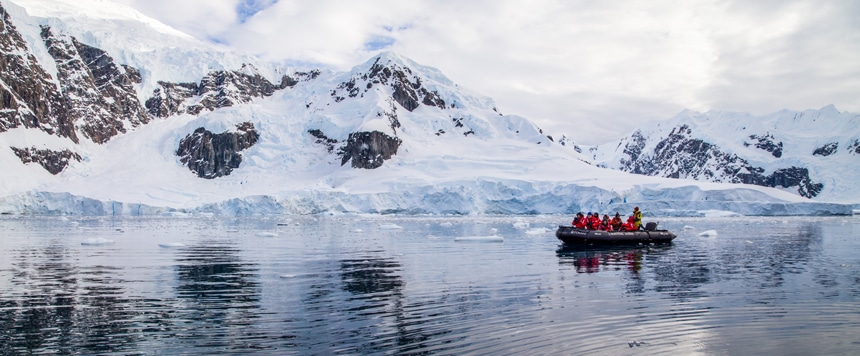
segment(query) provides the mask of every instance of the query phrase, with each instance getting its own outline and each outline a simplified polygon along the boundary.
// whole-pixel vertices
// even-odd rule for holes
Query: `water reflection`
[[[4,223],[22,231],[43,231],[36,237],[0,238],[0,354],[240,354],[261,351],[268,354],[643,354],[851,353],[858,328],[858,293],[857,222],[843,224],[770,220],[728,229],[711,220],[694,220],[701,230],[720,229],[719,237],[703,237],[687,231],[670,245],[587,247],[559,246],[555,237],[508,227],[511,221],[501,218],[488,223],[442,219],[449,227],[417,218],[394,220],[402,228],[377,235],[361,221],[344,218],[348,231],[322,219],[277,228],[278,236],[261,238],[253,228],[272,228],[272,220],[229,226],[231,233],[218,235],[222,228],[208,220],[192,221],[169,220],[124,227],[123,240],[113,225],[91,220],[78,241],[54,237],[68,228],[37,221],[29,225]],[[506,236],[503,244],[457,244],[453,239],[488,231]],[[115,239],[117,244],[83,249],[77,242],[90,234]],[[151,239],[153,227],[168,239],[184,243],[179,247],[159,249]],[[10,231],[0,220],[0,235]]]
[[[261,335],[249,327],[259,319],[261,291],[259,280],[259,269],[256,263],[244,262],[240,256],[240,250],[231,244],[205,240],[191,246],[181,249],[176,259],[176,271],[178,283],[176,290],[177,297],[181,307],[176,315],[172,316],[172,324],[184,332],[179,334],[197,347],[212,347],[236,350],[258,347],[256,344],[246,342]]]
[[[636,274],[643,268],[643,258],[647,255],[657,256],[663,254],[667,251],[672,248],[671,244],[662,245],[632,246],[570,246],[562,243],[556,251],[559,261],[561,265],[571,264],[575,266],[578,273],[593,273],[600,272],[602,267],[616,269],[622,268]]]
[[[135,300],[124,297],[123,280],[117,277],[119,269],[109,266],[80,266],[78,253],[57,241],[42,248],[24,248],[19,251],[12,268],[14,272],[10,281],[13,286],[12,290],[5,290],[0,298],[0,331],[3,341],[0,347],[0,354],[40,353],[49,350],[64,353],[93,353],[116,352],[129,348],[133,349],[138,337],[132,332],[133,324],[131,320],[137,312],[134,306]]]

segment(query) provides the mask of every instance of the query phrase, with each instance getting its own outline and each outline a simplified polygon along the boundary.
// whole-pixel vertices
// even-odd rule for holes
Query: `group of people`
[[[622,220],[620,213],[616,212],[615,216],[611,220],[609,215],[604,214],[601,219],[599,212],[589,212],[585,215],[581,212],[577,213],[572,223],[575,228],[592,230],[613,231],[635,231],[640,229],[641,225],[642,214],[637,205],[633,211],[633,215],[629,216],[626,222]]]

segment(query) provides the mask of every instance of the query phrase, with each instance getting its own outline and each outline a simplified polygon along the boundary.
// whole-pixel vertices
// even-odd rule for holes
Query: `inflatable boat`
[[[649,222],[643,230],[631,231],[607,231],[579,229],[572,226],[566,225],[559,226],[556,232],[556,237],[566,244],[571,245],[594,244],[629,244],[670,243],[677,235],[667,230],[657,230],[657,223]]]

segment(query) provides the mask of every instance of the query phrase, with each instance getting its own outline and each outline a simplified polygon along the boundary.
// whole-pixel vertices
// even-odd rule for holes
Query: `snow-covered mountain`
[[[815,200],[857,203],[860,199],[860,188],[856,183],[860,178],[860,114],[841,112],[831,105],[817,110],[794,111],[785,110],[763,116],[756,116],[746,113],[712,111],[705,113],[686,111],[680,113],[668,121],[655,123],[634,132],[620,141],[587,148],[588,158],[601,166],[639,174],[715,182],[746,183],[779,188]]]
[[[0,213],[144,215],[171,212],[228,214],[341,213],[523,214],[576,212],[581,210],[628,211],[636,204],[652,215],[696,215],[712,209],[747,214],[851,214],[851,206],[813,201],[785,191],[753,185],[712,183],[641,176],[594,166],[569,137],[552,137],[523,117],[503,114],[490,99],[458,86],[436,69],[418,64],[395,53],[382,53],[344,73],[311,68],[290,69],[198,41],[127,8],[101,0],[2,0],[0,98]]]

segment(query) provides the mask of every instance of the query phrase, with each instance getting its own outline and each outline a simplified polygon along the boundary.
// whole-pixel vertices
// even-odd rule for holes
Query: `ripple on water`
[[[754,353],[851,354],[860,326],[860,272],[851,266],[860,265],[854,232],[857,221],[841,219],[760,219],[728,230],[726,223],[737,219],[670,219],[660,224],[680,234],[673,245],[569,248],[560,245],[552,234],[534,233],[542,226],[552,226],[554,217],[511,218],[299,217],[278,228],[276,238],[265,238],[282,219],[197,219],[79,220],[79,229],[68,230],[70,221],[29,219],[0,220],[0,324],[9,340],[0,347],[0,354],[61,352],[93,354],[162,353],[378,354],[387,353],[498,354],[573,354],[678,353],[741,354]],[[499,236],[499,243],[463,244],[457,238]],[[81,246],[86,239],[113,240],[108,247]],[[719,236],[698,236],[707,230],[719,230]]]

